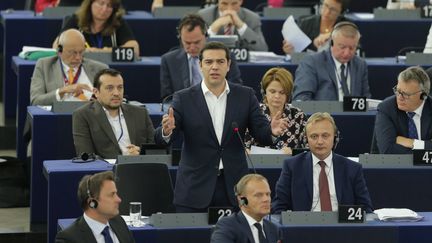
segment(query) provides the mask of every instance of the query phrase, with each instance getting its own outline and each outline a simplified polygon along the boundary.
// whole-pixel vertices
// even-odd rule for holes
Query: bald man
[[[30,101],[32,105],[51,105],[56,101],[85,101],[90,99],[92,95],[93,81],[95,74],[100,70],[108,68],[106,64],[83,58],[83,54],[85,51],[85,39],[81,32],[75,29],[70,29],[65,31],[60,35],[59,40],[58,52],[57,56],[44,58],[39,59],[35,67],[31,81],[30,94]]]

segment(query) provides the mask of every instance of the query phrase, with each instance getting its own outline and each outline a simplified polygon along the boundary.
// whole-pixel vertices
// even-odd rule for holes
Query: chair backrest
[[[156,212],[169,213],[174,212],[173,199],[173,188],[171,179],[167,165],[160,163],[125,163],[123,164],[117,164],[113,169],[117,179],[116,184],[118,193],[122,200],[119,211],[121,215],[129,215],[129,203],[134,201],[142,203],[142,215],[148,216]]]

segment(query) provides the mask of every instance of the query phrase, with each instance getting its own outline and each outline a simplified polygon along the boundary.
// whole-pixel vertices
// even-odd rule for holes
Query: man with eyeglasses
[[[401,154],[412,153],[412,149],[432,149],[432,103],[431,99],[428,95],[430,90],[430,80],[427,74],[421,67],[410,67],[400,73],[398,77],[398,83],[393,89],[395,94],[385,99],[378,107],[378,111],[375,122],[375,134],[379,153],[386,154]]]
[[[32,77],[30,91],[30,101],[32,105],[51,105],[56,101],[88,101],[92,96],[93,78],[98,71],[109,67],[106,64],[88,59],[83,59],[83,54],[85,50],[85,39],[81,32],[75,29],[70,29],[63,32],[59,38],[58,54],[53,57],[40,58],[37,62]]]
[[[368,79],[368,70],[365,60],[356,55],[359,40],[361,36],[357,26],[353,23],[344,21],[335,25],[331,35],[331,46],[324,51],[311,55],[305,57],[300,63],[295,74],[295,78],[293,96],[293,100],[305,101],[306,100],[328,100],[343,101],[344,96],[363,96],[370,98],[371,96]]]

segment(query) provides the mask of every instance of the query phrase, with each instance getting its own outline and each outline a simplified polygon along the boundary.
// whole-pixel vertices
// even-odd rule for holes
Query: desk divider
[[[325,112],[331,113],[336,112],[343,112],[343,102],[337,101],[294,101],[293,100],[292,105],[299,108],[304,112],[306,113]]]
[[[413,155],[411,154],[360,154],[359,157],[359,161],[364,167],[371,168],[376,168],[374,167],[381,168],[402,168],[413,167]]]
[[[432,63],[432,54],[428,53],[407,53],[406,56],[406,62],[404,62],[408,65],[431,65]]]
[[[286,158],[290,157],[289,155],[281,154],[251,154],[250,157],[254,166],[257,168],[282,168],[283,163]],[[249,163],[249,168],[251,168],[251,166]]]
[[[375,8],[373,12],[374,14],[374,19],[377,20],[417,20],[421,18],[421,16],[420,9],[393,9]]]
[[[208,226],[208,213],[177,213],[163,214],[157,213],[159,214],[152,214],[149,220],[149,224],[155,227],[168,228],[184,227],[203,226]]]
[[[286,211],[281,213],[281,223],[284,225],[323,225],[338,224],[338,212],[320,212],[300,211]]]

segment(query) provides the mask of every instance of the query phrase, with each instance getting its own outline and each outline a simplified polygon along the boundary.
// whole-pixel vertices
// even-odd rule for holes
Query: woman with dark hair
[[[84,34],[86,41],[87,51],[105,51],[110,52],[113,47],[133,47],[134,49],[135,55],[139,56],[139,45],[134,36],[128,24],[124,21],[123,17],[125,11],[121,4],[121,0],[84,0],[75,14],[65,21],[61,32],[68,29],[73,28],[80,30]],[[53,44],[53,48],[57,48],[58,44],[58,36]]]
[[[320,15],[314,15],[306,17],[300,19],[298,25],[301,30],[313,41],[307,48],[311,50],[316,51],[328,41],[332,32],[333,28],[338,22],[346,20],[343,15],[348,6],[349,0],[323,0],[320,6]],[[290,54],[294,52],[292,44],[284,40],[282,45],[283,50],[286,54]]]
[[[305,138],[304,129],[307,121],[305,114],[299,109],[289,104],[293,88],[293,76],[289,71],[283,68],[277,67],[268,70],[263,77],[261,83],[263,98],[263,103],[259,105],[264,114],[270,122],[275,116],[281,115],[284,118],[288,120],[288,127],[284,133],[278,137],[276,143],[269,148],[282,150],[286,154],[292,154],[292,148],[304,148],[306,143],[304,139]],[[259,141],[257,141],[247,132],[245,135],[245,144],[248,149],[251,145],[260,146]]]

